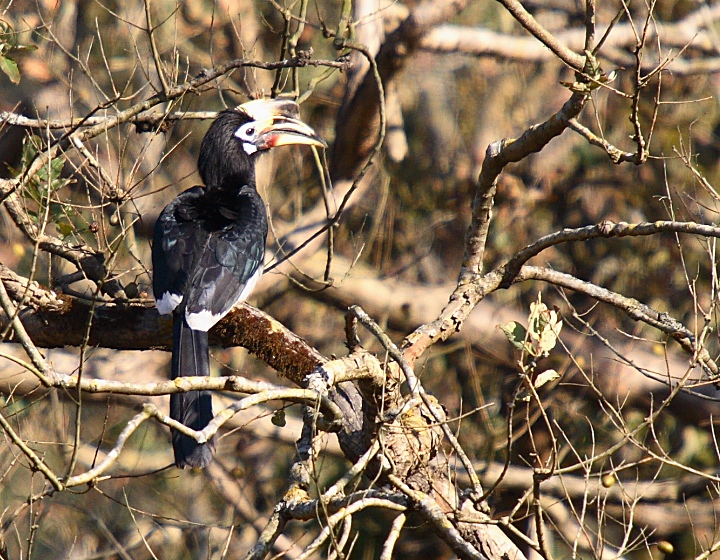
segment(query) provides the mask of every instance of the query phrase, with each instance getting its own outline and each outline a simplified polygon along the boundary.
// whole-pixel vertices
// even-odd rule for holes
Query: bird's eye
[[[234,134],[235,137],[239,139],[246,154],[250,155],[258,151],[258,147],[255,145],[257,130],[254,122],[247,123],[239,127]]]
[[[253,141],[256,133],[256,128],[254,123],[247,123],[236,130],[235,136],[240,139],[244,141]]]

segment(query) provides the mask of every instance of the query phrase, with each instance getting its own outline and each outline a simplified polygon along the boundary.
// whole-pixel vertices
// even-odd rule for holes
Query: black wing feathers
[[[226,192],[222,198],[198,186],[179,195],[162,213],[156,223],[154,241],[163,251],[153,251],[154,279],[154,291],[158,300],[164,293],[183,294],[183,304],[187,314],[208,311],[219,320],[237,303],[248,281],[262,267],[267,233],[267,219],[264,204],[253,187],[244,187],[229,197]]]
[[[152,257],[153,267],[153,291],[157,302],[166,294],[170,293],[181,297],[184,292],[188,277],[193,266],[194,254],[196,250],[203,250],[196,245],[198,240],[195,231],[198,225],[195,221],[197,215],[196,202],[201,199],[204,189],[200,187],[193,187],[175,198],[163,211],[158,218],[154,228]]]

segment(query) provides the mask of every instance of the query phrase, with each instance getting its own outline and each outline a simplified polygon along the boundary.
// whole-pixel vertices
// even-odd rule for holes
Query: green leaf
[[[56,226],[58,231],[63,238],[69,236],[74,232],[75,228],[70,222],[66,221],[57,221]]]
[[[17,64],[11,59],[0,55],[0,70],[7,75],[10,80],[13,84],[19,84],[21,76]]]
[[[27,135],[23,141],[22,162],[22,171],[26,170],[30,165],[32,161],[37,155],[39,149],[38,146],[41,146],[41,139],[35,135]]]
[[[53,181],[60,177],[62,170],[64,166],[64,159],[60,158],[61,157],[56,157],[51,161],[50,168],[51,173],[50,174]]]
[[[560,374],[553,369],[548,369],[538,375],[535,380],[534,385],[536,389],[541,387],[547,383],[554,380],[560,378]]]
[[[515,321],[511,321],[498,327],[504,332],[510,343],[518,349],[522,351],[525,347],[527,332],[523,325]]]
[[[0,19],[0,52],[4,52],[15,46],[17,42],[17,36],[14,31],[13,26],[8,22],[4,20]]]
[[[558,321],[556,315],[550,318],[552,319],[543,325],[537,343],[537,356],[547,356],[557,343],[563,324],[563,321]]]
[[[285,427],[286,423],[285,413],[284,409],[280,409],[275,412],[271,418],[272,424],[278,427]]]

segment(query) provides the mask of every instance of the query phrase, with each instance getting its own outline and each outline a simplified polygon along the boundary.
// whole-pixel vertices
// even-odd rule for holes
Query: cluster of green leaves
[[[34,173],[27,183],[23,195],[26,201],[34,203],[34,208],[28,208],[27,212],[36,225],[40,226],[42,221],[46,219],[55,225],[60,236],[64,238],[76,233],[76,227],[73,223],[72,218],[77,217],[79,213],[69,205],[63,203],[58,195],[61,190],[73,181],[62,175],[65,161],[63,157],[55,157]],[[25,139],[23,146],[21,165],[21,170],[13,170],[17,175],[27,172],[30,166],[42,149],[43,143],[37,135],[28,135]]]
[[[0,70],[10,79],[12,83],[17,84],[20,82],[21,76],[17,62],[9,55],[19,52],[37,49],[32,45],[22,45],[18,43],[17,34],[11,24],[4,20],[0,19]]]
[[[541,293],[538,293],[537,301],[530,304],[530,310],[527,327],[515,321],[511,321],[499,327],[514,347],[521,351],[522,355],[519,364],[524,374],[533,374],[536,368],[536,362],[539,358],[547,357],[552,349],[556,346],[563,324],[557,309],[549,309],[546,304],[542,302]],[[538,374],[533,384],[536,389],[549,382],[559,378],[560,374],[552,368]]]

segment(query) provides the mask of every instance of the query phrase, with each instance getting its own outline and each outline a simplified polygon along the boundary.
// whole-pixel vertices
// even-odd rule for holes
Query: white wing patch
[[[245,301],[250,294],[254,289],[263,273],[263,265],[261,264],[256,272],[249,278],[238,299],[235,304],[236,305],[241,302]]]
[[[182,300],[182,295],[169,292],[165,292],[160,299],[156,299],[156,306],[159,314],[164,315],[170,314],[180,303]]]
[[[186,322],[191,329],[201,331],[207,331],[215,325],[225,314],[214,315],[210,310],[205,310],[195,313],[186,313]]]
[[[207,331],[223,318],[234,306],[244,301],[250,294],[257,284],[263,272],[262,264],[258,269],[248,280],[240,295],[233,305],[233,306],[223,313],[215,314],[208,310],[204,310],[199,312],[186,314],[186,321],[189,327],[194,330]]]

